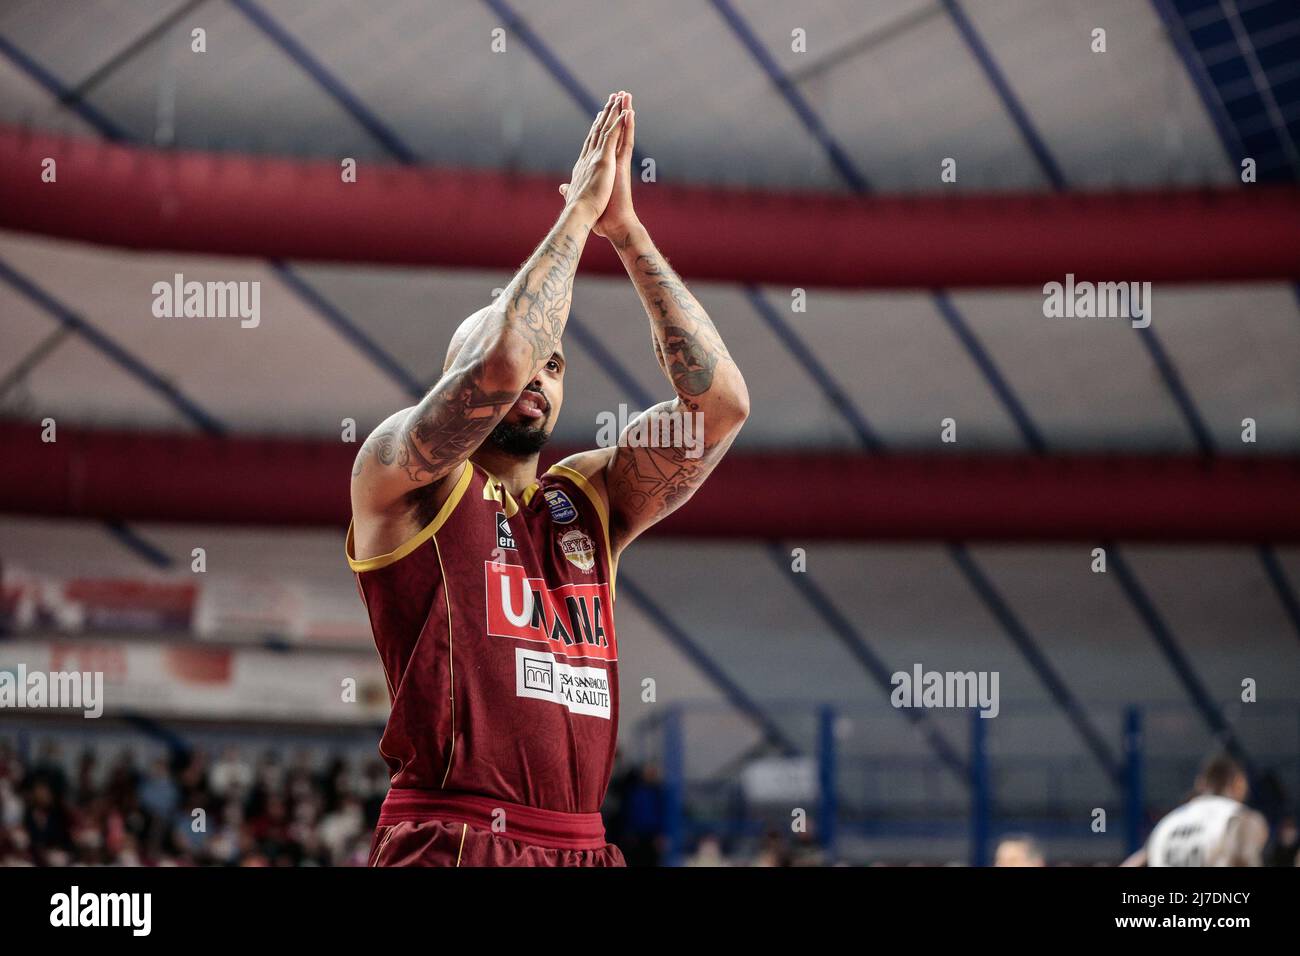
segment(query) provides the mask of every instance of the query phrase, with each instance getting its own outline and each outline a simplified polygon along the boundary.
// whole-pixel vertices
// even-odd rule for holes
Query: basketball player
[[[632,209],[631,178],[635,118],[630,94],[611,94],[590,128],[568,183],[559,188],[566,204],[553,227],[497,300],[465,321],[453,335],[440,379],[418,405],[396,412],[377,427],[357,455],[351,485],[353,518],[346,545],[388,680],[393,707],[379,747],[393,774],[369,857],[373,866],[622,866],[622,853],[606,841],[600,812],[615,754],[619,696],[613,603],[617,560],[630,541],[691,498],[733,441],[749,412],[746,385],[707,314],[654,246]],[[561,345],[578,261],[591,233],[613,243],[650,318],[654,353],[677,396],[641,414],[673,422],[690,412],[702,426],[703,447],[666,447],[633,441],[639,420],[632,421],[616,446],[578,453],[538,476],[538,455],[555,426],[564,394],[565,356]]]
[[[1249,789],[1246,773],[1230,757],[1219,755],[1209,760],[1197,778],[1194,797],[1165,816],[1154,828],[1145,847],[1125,861],[1124,866],[1181,867],[1210,866],[1261,866],[1263,850],[1268,838],[1268,826],[1262,815],[1243,804]]]

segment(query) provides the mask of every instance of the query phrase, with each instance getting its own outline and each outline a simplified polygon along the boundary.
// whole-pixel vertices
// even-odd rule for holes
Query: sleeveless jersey
[[[388,682],[392,708],[379,748],[392,771],[392,787],[465,792],[559,812],[590,813],[599,811],[613,769],[618,719],[617,647],[613,619],[614,576],[604,504],[584,476],[561,465],[553,466],[516,501],[494,476],[468,461],[435,519],[391,554],[355,561],[351,526],[346,546]]]
[[[1172,811],[1157,824],[1149,838],[1147,860],[1149,866],[1178,867],[1225,865],[1223,842],[1229,820],[1242,811],[1243,805],[1227,797],[1205,794],[1196,797]]]

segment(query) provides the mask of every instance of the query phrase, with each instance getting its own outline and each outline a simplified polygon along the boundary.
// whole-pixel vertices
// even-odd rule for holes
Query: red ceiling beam
[[[1089,194],[930,194],[908,198],[727,190],[660,183],[638,186],[638,209],[682,273],[691,278],[798,286],[887,287],[1039,286],[1072,273],[1080,280],[1197,282],[1300,279],[1300,188],[1253,186],[1219,190]],[[514,270],[548,229],[559,209],[556,178],[488,170],[396,167],[363,162],[356,183],[342,183],[339,163],[147,149],[0,127],[0,227],[130,248],[277,258]],[[601,243],[591,243],[584,265],[593,272],[623,275],[618,259]],[[57,181],[42,182],[42,162],[56,160]]]
[[[1300,458],[1217,459],[1169,458],[905,455],[883,456],[749,452],[730,454],[690,505],[661,525],[655,535],[735,538],[778,537],[796,542],[816,539],[1125,540],[1300,542]],[[348,481],[356,446],[326,441],[60,428],[57,443],[43,444],[36,423],[0,422],[0,510],[13,514],[140,521],[345,527],[348,517]]]

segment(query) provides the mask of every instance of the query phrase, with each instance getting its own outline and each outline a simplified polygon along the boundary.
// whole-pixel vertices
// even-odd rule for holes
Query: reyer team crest
[[[590,536],[580,528],[574,528],[559,534],[558,543],[565,558],[572,564],[584,572],[590,573],[594,569],[595,563],[595,546]]]

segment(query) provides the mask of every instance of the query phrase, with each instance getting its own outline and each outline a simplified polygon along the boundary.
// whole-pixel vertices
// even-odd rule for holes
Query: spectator
[[[42,865],[61,865],[66,862],[72,846],[72,837],[69,817],[47,776],[34,772],[34,778],[28,790],[27,806],[23,822],[34,861]]]
[[[994,867],[1046,867],[1044,851],[1038,841],[1028,835],[1020,834],[1006,837],[999,843],[995,853]]]
[[[254,771],[252,765],[242,758],[236,747],[228,747],[223,753],[221,759],[213,765],[209,774],[208,787],[218,798],[237,797],[248,793],[254,783]]]
[[[712,834],[707,834],[699,838],[695,853],[688,858],[685,865],[689,867],[724,867],[731,865],[723,852],[721,842],[718,837]]]

